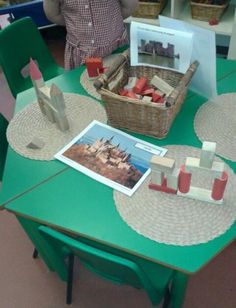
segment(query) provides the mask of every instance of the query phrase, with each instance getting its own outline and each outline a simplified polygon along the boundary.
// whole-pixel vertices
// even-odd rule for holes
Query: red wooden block
[[[165,102],[165,100],[162,96],[158,101],[159,104],[164,104]]]
[[[212,193],[211,197],[215,200],[221,200],[223,197],[225,189],[228,179],[228,174],[224,171],[221,178],[216,178],[214,181],[213,186]]]
[[[152,96],[152,94],[156,91],[152,88],[147,88],[143,90],[141,94],[143,96]]]
[[[191,178],[192,174],[185,171],[185,167],[183,164],[180,168],[179,179],[179,187],[178,187],[180,192],[183,193],[188,193],[190,188],[191,180]]]
[[[101,67],[103,68],[99,68],[99,74],[101,74],[105,72],[110,68],[108,67]]]
[[[126,95],[128,92],[129,91],[125,89],[121,89],[118,91],[119,95],[123,96],[127,96]]]
[[[133,89],[133,92],[137,94],[141,94],[141,93],[146,85],[147,85],[147,79],[144,77],[140,77],[137,81]]]
[[[149,184],[149,188],[154,190],[164,192],[166,193],[177,194],[177,190],[175,190],[171,188],[167,187],[167,180],[165,176],[164,179],[162,183],[162,185],[160,185],[152,183]]]
[[[130,98],[138,99],[139,98],[134,92],[130,91],[128,91],[128,92],[125,96],[129,97]]]
[[[89,77],[91,78],[98,77],[100,73],[99,70],[103,69],[103,62],[101,57],[94,58],[92,57],[90,58],[86,58],[85,61],[86,66],[88,74]]]
[[[158,101],[162,98],[158,93],[154,92],[153,94],[152,92],[152,101],[155,102],[160,102]]]

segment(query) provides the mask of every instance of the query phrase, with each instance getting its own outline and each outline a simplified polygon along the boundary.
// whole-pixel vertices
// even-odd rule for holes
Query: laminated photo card
[[[136,22],[131,22],[130,41],[130,50],[131,66],[137,66],[139,65],[157,67],[164,69],[167,69],[179,72],[184,74],[187,70],[189,68],[192,54],[193,37],[192,33],[177,31],[174,30],[147,24]]]
[[[114,128],[94,120],[78,135],[68,144],[55,155],[56,158],[92,178],[121,192],[131,196],[146,178],[150,172],[150,160],[153,155],[163,156],[167,153],[167,149],[153,145]]]
[[[196,60],[199,62],[199,66],[191,81],[190,88],[194,91],[203,96],[207,98],[212,98],[217,96],[216,75],[216,41],[215,32],[195,25],[190,24],[181,20],[179,20],[160,15],[159,17],[160,25],[166,28],[173,29],[190,33],[193,35],[193,47],[191,63]]]

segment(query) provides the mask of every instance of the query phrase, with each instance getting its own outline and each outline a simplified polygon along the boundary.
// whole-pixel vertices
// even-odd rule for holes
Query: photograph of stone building
[[[169,43],[165,44],[162,42],[153,40],[149,40],[141,39],[139,44],[138,47],[138,61],[141,63],[146,63],[176,69],[178,69],[179,65],[179,54],[175,54],[175,48],[174,44]]]
[[[71,146],[68,150],[64,152],[64,156],[69,158],[91,170],[111,180],[116,182],[129,188],[133,188],[135,184],[139,181],[143,174],[132,164],[131,159],[131,154],[119,148],[119,144],[115,144],[112,142],[113,138],[112,136],[109,140],[103,138],[95,140],[93,143],[77,143]]]
[[[124,132],[103,123],[94,120],[57,153],[55,155],[56,158],[70,166],[85,174],[91,178],[130,196],[134,193],[146,178],[150,172],[150,160],[153,154],[164,156],[167,150],[134,137]]]

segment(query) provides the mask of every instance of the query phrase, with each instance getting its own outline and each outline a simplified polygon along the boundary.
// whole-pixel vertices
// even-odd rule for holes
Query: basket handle
[[[178,85],[167,98],[167,107],[169,107],[174,104],[176,100],[179,95],[190,82],[199,65],[199,63],[198,61],[194,61],[189,67],[188,69],[181,79]]]
[[[105,84],[109,82],[110,78],[117,74],[119,71],[119,70],[125,63],[129,58],[129,49],[127,49],[117,57],[108,70],[103,74],[96,80],[95,80],[93,84],[94,86],[97,90],[101,89],[104,85]]]

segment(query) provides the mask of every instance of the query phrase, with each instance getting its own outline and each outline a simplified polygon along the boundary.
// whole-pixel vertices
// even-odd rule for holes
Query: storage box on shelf
[[[191,14],[193,19],[195,19],[205,21],[214,21],[219,22],[220,19],[224,12],[227,8],[229,4],[229,0],[193,0],[190,2],[191,8]]]
[[[167,0],[141,0],[143,1],[139,1],[139,4],[137,8],[133,14],[131,15],[134,17],[152,18],[156,18],[161,13],[165,6],[167,2]]]
[[[185,98],[188,84],[199,64],[195,61],[189,68],[185,74],[165,69],[143,66],[130,67],[129,52],[125,51],[124,53],[117,57],[116,61],[111,65],[109,70],[93,83],[100,94],[106,110],[109,124],[115,127],[125,129],[129,131],[143,134],[162,139],[166,136],[174,119],[181,107]],[[163,80],[172,86],[174,89],[170,94],[165,97],[166,103],[162,108],[157,103],[149,102],[139,99],[134,99],[119,95],[119,92],[127,85],[129,77],[146,77],[149,83],[156,74],[158,76]]]

